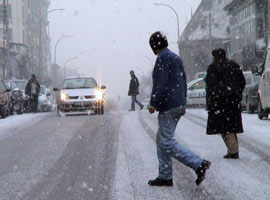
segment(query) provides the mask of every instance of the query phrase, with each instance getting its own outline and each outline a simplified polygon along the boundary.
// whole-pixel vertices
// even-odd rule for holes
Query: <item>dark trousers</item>
[[[137,96],[130,96],[132,97],[131,108],[133,110],[135,110],[135,103],[136,103],[142,108],[143,108],[143,104],[138,101],[136,97]]]
[[[31,95],[31,106],[32,112],[37,112],[38,100],[38,95]]]

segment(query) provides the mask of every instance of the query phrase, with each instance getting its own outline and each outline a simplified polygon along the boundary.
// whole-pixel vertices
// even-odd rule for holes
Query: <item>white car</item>
[[[206,97],[205,82],[203,78],[199,78],[192,81],[187,84],[187,106],[205,106],[206,104]]]
[[[269,44],[265,61],[259,68],[256,66],[253,67],[253,73],[255,74],[259,74],[261,77],[259,85],[258,98],[259,96],[258,111],[258,118],[261,119],[268,119],[268,117],[270,113],[270,44]]]
[[[38,111],[41,112],[49,112],[52,110],[52,106],[51,97],[50,99],[51,94],[48,88],[47,88],[43,85],[40,86],[40,91],[38,99]]]
[[[54,88],[54,91],[58,91],[57,104],[57,111],[58,115],[61,112],[65,114],[83,114],[81,113],[90,114],[94,113],[97,114],[104,114],[104,91],[106,88],[106,86],[99,87],[95,79],[91,77],[69,77],[65,78],[60,88]]]

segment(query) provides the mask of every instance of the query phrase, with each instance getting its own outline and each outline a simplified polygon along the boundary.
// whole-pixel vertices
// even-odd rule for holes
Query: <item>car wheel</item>
[[[251,104],[250,106],[250,101],[248,97],[247,96],[246,105],[247,111],[249,114],[253,114],[254,112],[254,108],[252,108]]]
[[[7,117],[10,116],[10,111],[9,107],[6,111],[6,115]]]
[[[20,114],[18,115],[23,114],[24,110],[23,106],[24,105],[20,104],[20,110],[17,111],[17,114]]]
[[[98,108],[97,111],[99,115],[105,114],[104,113],[104,106],[102,104],[101,107]]]
[[[11,115],[14,115],[14,108],[12,106],[9,110],[9,114]]]
[[[1,106],[0,109],[0,115],[2,119],[5,119],[6,115],[5,114],[5,110],[3,106]]]
[[[266,114],[263,108],[262,107],[261,102],[259,99],[258,108],[258,118],[262,120],[263,120],[263,118],[268,116],[269,115],[266,116]]]

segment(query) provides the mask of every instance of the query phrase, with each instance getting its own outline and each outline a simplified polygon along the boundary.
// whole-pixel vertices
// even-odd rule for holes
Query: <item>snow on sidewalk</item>
[[[244,148],[240,146],[240,160],[228,160],[223,158],[223,156],[226,152],[226,148],[220,136],[219,135],[211,136],[206,135],[205,128],[198,124],[193,123],[197,121],[203,123],[199,120],[192,121],[186,117],[182,117],[176,130],[175,136],[179,143],[185,146],[196,153],[212,162],[211,168],[207,174],[206,179],[202,185],[205,189],[218,199],[228,199],[228,195],[232,199],[270,199],[270,174],[269,159],[267,162],[249,149]],[[158,126],[156,116],[151,116],[144,112],[144,118],[152,130],[156,130]],[[207,113],[203,110],[197,110],[187,110],[187,116],[189,112],[200,117],[207,117]],[[245,116],[243,120],[246,127],[246,132],[250,131],[250,126],[248,122],[249,117]],[[257,134],[257,139],[261,136]],[[258,146],[260,145],[255,143],[253,144]],[[270,141],[264,141],[267,143]],[[218,190],[222,188],[222,191]],[[267,131],[263,128],[264,131]]]
[[[38,122],[38,121],[42,120],[43,117],[48,115],[50,113],[36,113],[34,114],[30,113],[26,113],[26,114],[10,116],[4,119],[0,119],[0,139],[2,139],[12,134],[10,131],[12,129],[18,129],[23,126],[24,128],[27,123],[27,125],[31,125]]]
[[[115,200],[136,200],[140,199],[149,200],[166,200],[183,199],[180,194],[176,187],[151,187],[147,184],[149,179],[153,179],[157,177],[158,173],[158,162],[156,154],[156,146],[153,140],[151,139],[138,121],[137,112],[132,112],[126,115],[125,115],[122,123],[120,128],[118,154],[116,166],[117,166],[114,186],[113,191],[113,195]]]

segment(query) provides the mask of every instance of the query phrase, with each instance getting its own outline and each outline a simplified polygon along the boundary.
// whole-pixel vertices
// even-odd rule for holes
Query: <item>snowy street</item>
[[[220,136],[207,136],[205,132],[207,113],[202,109],[188,109],[186,115],[181,119],[176,132],[176,139],[183,145],[212,162],[211,168],[207,173],[205,181],[198,187],[195,183],[196,176],[194,172],[176,161],[174,163],[174,187],[170,188],[149,187],[147,181],[156,177],[158,170],[155,141],[155,134],[158,127],[157,123],[156,114],[151,115],[146,111],[138,111],[134,112],[120,111],[111,112],[104,115],[57,117],[55,113],[43,114],[28,114],[21,116],[14,116],[0,121],[1,132],[0,137],[0,200],[21,199],[52,199],[56,200],[105,199],[121,200],[162,199],[166,200],[187,199],[270,199],[270,156],[269,151],[270,143],[270,120],[260,121],[256,115],[242,114],[243,118],[245,133],[239,135],[240,151],[240,160],[227,160],[222,157],[226,152],[225,146]]]

